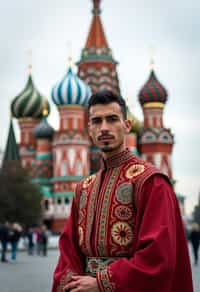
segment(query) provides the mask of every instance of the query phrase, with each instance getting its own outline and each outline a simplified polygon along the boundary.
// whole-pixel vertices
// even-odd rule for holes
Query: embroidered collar
[[[103,168],[105,169],[118,167],[122,164],[126,162],[132,158],[134,157],[134,156],[129,149],[125,149],[125,150],[117,154],[116,154],[109,158],[105,160],[102,157],[101,162],[101,168]]]

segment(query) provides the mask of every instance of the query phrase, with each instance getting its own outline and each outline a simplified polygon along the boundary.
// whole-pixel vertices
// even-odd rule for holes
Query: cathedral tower
[[[53,174],[53,168],[52,145],[52,141],[54,133],[54,129],[48,124],[46,116],[48,115],[48,111],[44,110],[43,114],[44,116],[41,122],[37,125],[33,131],[34,136],[36,140],[36,152],[35,161],[33,167],[33,172],[32,174],[34,182],[39,184],[43,195],[43,199],[42,203],[43,209],[43,217],[47,225],[48,224],[48,220],[52,218],[54,210],[52,194],[52,182],[51,182]]]
[[[81,58],[79,62],[77,62],[78,68],[78,75],[90,86],[92,93],[93,93],[99,90],[105,90],[105,89],[113,91],[115,93],[120,94],[119,84],[117,70],[117,61],[113,58],[111,49],[108,44],[102,23],[101,18],[101,10],[100,8],[101,0],[92,0],[93,4],[93,8],[92,12],[93,16],[88,36],[86,42],[85,46],[82,51]],[[100,166],[100,159],[99,150],[92,144],[90,157],[91,163],[91,173],[98,171]]]
[[[171,157],[174,141],[173,136],[170,130],[164,127],[163,118],[163,112],[167,98],[167,91],[157,79],[152,63],[152,67],[149,78],[139,93],[139,101],[142,107],[143,111],[144,119],[144,123],[143,127],[140,132],[139,137],[139,150],[142,156],[142,158],[152,163],[158,167],[161,171],[165,173],[172,179],[172,172]]]
[[[81,60],[77,63],[78,67],[78,74],[90,87],[93,93],[98,90],[108,89],[116,93],[120,93],[117,70],[116,69],[118,63],[113,59],[112,52],[108,44],[104,31],[100,15],[101,15],[100,0],[93,0],[93,11],[92,9],[93,16],[92,21],[87,39],[85,46],[82,51]]]
[[[60,123],[59,130],[55,133],[53,141],[53,163],[54,167],[53,174],[53,180],[54,204],[55,210],[54,214],[55,220],[53,228],[57,230],[61,227],[62,229],[66,216],[69,215],[70,205],[71,200],[74,194],[74,190],[77,182],[90,174],[89,152],[90,146],[89,138],[85,126],[86,123],[85,118],[85,106],[91,93],[90,94],[90,89],[87,84],[80,79],[73,71],[70,66],[63,79],[54,86],[52,92],[52,99],[58,108],[60,119]]]
[[[16,96],[11,105],[11,111],[13,116],[18,119],[20,130],[20,154],[22,165],[23,167],[30,168],[34,162],[36,147],[36,141],[33,134],[33,130],[40,121],[43,115],[43,109],[47,109],[49,113],[49,104],[46,98],[41,95],[35,86],[33,80],[31,72],[31,65],[29,68],[30,72],[29,73],[28,80],[25,87],[21,93],[17,96]]]

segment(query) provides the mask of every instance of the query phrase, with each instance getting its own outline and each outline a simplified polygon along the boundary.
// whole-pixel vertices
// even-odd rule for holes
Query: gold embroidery
[[[120,168],[117,168],[113,169],[108,182],[106,188],[103,199],[103,203],[100,211],[98,233],[98,240],[97,244],[99,253],[102,256],[107,256],[109,253],[107,245],[107,240],[108,234],[107,236],[108,230],[108,219],[110,214],[111,194],[113,191],[114,186],[115,188],[115,184],[120,172]]]
[[[132,227],[126,222],[118,221],[120,222],[117,222],[112,226],[111,233],[113,239],[115,243],[116,243],[121,246],[125,246],[129,245],[132,241],[133,240],[133,236]]]
[[[123,204],[131,204],[133,199],[133,188],[132,184],[128,183],[123,183],[117,187],[116,192],[116,197],[117,201]]]
[[[83,188],[86,188],[90,186],[94,181],[96,177],[96,175],[92,175],[88,177],[88,179],[87,177],[83,183]]]
[[[131,207],[127,206],[120,205],[116,207],[114,213],[116,217],[120,220],[124,221],[129,220],[133,217],[133,211]]]
[[[84,208],[86,204],[87,200],[87,192],[86,191],[82,191],[80,197],[80,204],[79,202],[80,209]]]
[[[98,173],[97,178],[95,181],[93,186],[91,192],[87,208],[87,212],[86,216],[85,225],[86,227],[84,228],[85,232],[84,240],[82,248],[85,254],[92,254],[91,245],[91,237],[92,227],[94,216],[94,205],[96,197],[98,193],[98,190],[100,186],[100,183],[101,173]],[[96,179],[96,174],[95,177]]]
[[[144,165],[140,164],[134,164],[132,165],[127,169],[125,174],[126,178],[131,179],[132,179],[132,178],[137,176],[145,171],[145,169]]]
[[[78,228],[79,240],[79,246],[81,246],[83,242],[84,234],[83,233],[83,229],[80,225]]]
[[[107,268],[108,265],[121,258],[119,257],[87,257],[86,260],[86,273],[87,273],[93,276],[96,276],[96,273],[101,271]]]
[[[111,282],[111,273],[109,269],[110,268],[105,268],[107,269],[100,271],[102,272],[97,272],[97,279],[100,290],[101,291],[111,292],[115,291],[115,284]]]

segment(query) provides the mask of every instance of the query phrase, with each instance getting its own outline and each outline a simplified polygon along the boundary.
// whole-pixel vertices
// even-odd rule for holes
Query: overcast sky
[[[174,178],[177,180],[176,191],[186,195],[186,211],[190,213],[197,200],[200,189],[200,157],[199,153],[200,143],[200,52],[200,0],[194,0],[122,0],[103,0],[101,5],[102,11],[102,19],[109,44],[115,58],[119,63],[118,70],[122,95],[129,100],[129,104],[133,113],[142,120],[142,114],[137,95],[141,87],[149,76],[150,48],[154,47],[155,70],[158,78],[169,92],[169,100],[165,107],[164,120],[165,126],[171,128],[175,136],[174,152],[172,157]],[[24,87],[27,80],[28,55],[27,51],[32,49],[33,79],[40,92],[50,100],[51,87],[64,75],[67,68],[68,45],[70,41],[74,63],[79,60],[81,51],[85,43],[92,17],[91,13],[92,5],[90,0],[9,0],[5,1],[0,0],[1,7],[0,14],[0,119],[0,148],[4,149],[6,141],[10,115],[9,111],[10,103],[13,99]],[[56,128],[58,127],[58,114],[55,106],[51,102],[51,114],[48,121]],[[19,142],[19,132],[17,123],[15,121],[15,131]]]

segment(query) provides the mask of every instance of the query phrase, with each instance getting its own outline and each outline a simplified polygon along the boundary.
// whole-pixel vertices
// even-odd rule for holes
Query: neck
[[[126,149],[124,142],[120,147],[109,152],[102,152],[102,155],[104,159],[105,160],[123,151]]]

